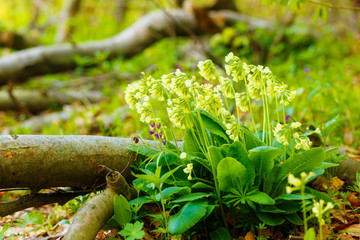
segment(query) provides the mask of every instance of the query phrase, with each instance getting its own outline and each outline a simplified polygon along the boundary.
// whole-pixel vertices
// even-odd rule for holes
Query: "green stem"
[[[164,222],[166,230],[165,236],[166,234],[165,238],[168,239],[168,224],[167,220],[165,207],[164,200],[161,189],[161,187],[158,189],[160,194],[161,200],[161,202],[163,213]]]
[[[252,101],[248,93],[249,93],[247,85],[247,81],[245,76],[244,80],[247,96],[248,98],[249,106],[251,117],[253,130],[255,131],[258,138],[260,139],[257,129],[255,124],[253,111],[252,108]]]
[[[283,119],[284,125],[286,122],[285,107],[285,106],[284,102],[283,104]],[[284,163],[286,161],[287,155],[287,148],[284,144]]]
[[[305,197],[305,183],[302,182],[301,187],[302,203],[303,214],[304,228],[304,229],[306,233],[308,228],[307,224],[306,211],[305,200],[304,195]],[[320,239],[322,239],[321,237]]]
[[[224,222],[224,226],[229,230],[228,224],[227,224],[226,220],[225,213],[222,202],[220,189],[219,188],[219,183],[218,183],[216,170],[214,165],[214,161],[212,161],[210,153],[208,153],[208,157],[210,160],[212,170],[214,178],[216,193],[218,198],[219,204],[220,209],[223,222]]]
[[[262,141],[266,143],[267,145],[267,140],[265,139],[266,123],[266,102],[265,102],[263,90],[261,89],[262,100],[263,104],[263,130]]]

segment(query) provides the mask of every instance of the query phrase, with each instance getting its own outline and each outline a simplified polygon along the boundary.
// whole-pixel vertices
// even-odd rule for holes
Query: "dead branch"
[[[55,38],[55,43],[61,43],[65,41],[69,36],[70,32],[71,34],[71,29],[69,29],[69,20],[73,17],[79,12],[81,3],[81,0],[66,0],[65,2],[64,0],[64,5],[62,10],[60,23],[59,23]]]
[[[152,12],[146,15],[141,18],[128,28],[114,37],[99,41],[82,43],[78,45],[68,44],[62,44],[50,46],[41,46],[21,51],[1,57],[0,60],[0,85],[6,84],[9,78],[15,79],[19,82],[25,82],[28,78],[45,74],[59,72],[75,68],[74,55],[87,56],[91,56],[97,51],[110,51],[110,58],[118,56],[130,57],[139,53],[157,41],[170,35],[168,29],[173,29],[177,36],[189,35],[189,30],[193,33],[199,33],[201,32],[194,19],[193,15],[187,13],[182,10],[175,9],[173,10],[167,10],[166,13],[159,11]],[[211,14],[213,18],[220,14],[231,22],[238,21],[245,21],[249,24],[251,28],[262,26],[267,27],[272,24],[266,24],[266,21],[255,21],[254,25],[252,21],[243,16],[239,17],[237,13],[225,10],[216,12]]]
[[[67,202],[75,197],[85,193],[79,192],[69,192],[54,191],[47,193],[37,193],[33,195],[25,195],[18,198],[17,200],[0,203],[0,217],[4,216],[9,215],[15,212],[31,207],[38,207],[49,204],[53,203],[57,203],[61,205],[65,204]]]
[[[122,175],[119,172],[115,171],[109,173],[106,178],[107,182],[107,187],[105,191],[99,194],[92,198],[82,206],[76,214],[72,223],[69,229],[64,238],[64,240],[81,240],[94,239],[103,224],[113,215],[114,209],[114,197],[121,194],[125,196],[129,201],[131,198],[131,192],[130,187]],[[134,195],[132,196],[136,196],[136,190]]]
[[[54,105],[61,106],[76,101],[80,101],[84,103],[94,103],[99,102],[102,98],[101,94],[97,91],[83,92],[73,90],[67,91],[60,91],[49,89],[51,90],[12,90],[11,93],[4,91],[0,91],[0,110],[4,111],[9,110],[21,110],[24,108],[33,113],[38,112],[45,110]]]

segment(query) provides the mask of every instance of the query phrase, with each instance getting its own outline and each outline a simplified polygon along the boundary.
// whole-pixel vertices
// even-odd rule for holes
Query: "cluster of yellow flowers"
[[[294,99],[296,92],[288,90],[286,85],[278,81],[269,68],[261,66],[249,65],[241,61],[239,57],[235,56],[230,52],[225,59],[226,64],[225,69],[229,77],[222,77],[211,60],[200,61],[198,65],[200,75],[212,84],[201,84],[197,83],[195,75],[190,77],[185,73],[178,69],[173,73],[163,75],[160,79],[155,79],[150,76],[144,78],[129,85],[125,93],[125,98],[131,109],[136,109],[141,116],[140,120],[147,123],[154,122],[155,118],[155,113],[150,103],[150,99],[156,99],[160,101],[167,101],[167,112],[170,120],[176,127],[184,129],[191,119],[188,119],[188,114],[196,109],[202,109],[210,113],[224,123],[227,128],[227,133],[231,139],[238,140],[241,132],[241,128],[238,119],[230,113],[227,102],[229,99],[235,102],[237,110],[245,112],[251,110],[252,101],[262,99],[264,105],[269,103],[268,99],[274,99],[284,106],[288,104]],[[279,123],[273,131],[275,136],[279,142],[288,145],[292,138],[296,143],[296,148],[310,149],[311,143],[307,137],[298,134],[293,130],[300,126],[284,124]],[[238,82],[244,80],[246,91],[241,93],[237,93],[234,86],[234,82]],[[267,130],[271,131],[271,124],[267,122]],[[218,86],[212,83],[219,82]]]
[[[300,126],[301,128],[301,123],[297,122],[294,122],[290,124],[284,124],[278,123],[273,131],[274,134],[278,142],[284,144],[282,145],[288,146],[290,141],[294,140],[295,144],[295,149],[299,149],[302,148],[306,150],[309,150],[312,144],[312,142],[307,138],[309,137],[305,136],[300,132],[300,135],[297,130]],[[317,133],[320,133],[320,130],[317,130]]]

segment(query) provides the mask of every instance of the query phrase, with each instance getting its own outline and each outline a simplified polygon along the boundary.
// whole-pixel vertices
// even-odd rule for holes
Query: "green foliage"
[[[142,239],[145,233],[142,229],[144,225],[144,223],[137,221],[134,224],[130,223],[126,223],[126,224],[123,230],[120,231],[119,234],[124,237],[125,237],[126,240],[129,240]]]
[[[132,214],[129,203],[124,196],[120,195],[121,196],[115,195],[114,200],[114,218],[121,227],[124,228],[126,224],[130,222],[132,218]]]
[[[170,217],[169,224],[169,229],[170,233],[175,234],[183,233],[184,232],[193,226],[203,218],[207,212],[208,207],[208,203],[205,201],[201,200],[191,201],[190,199],[190,202],[186,203],[181,209],[178,213]]]

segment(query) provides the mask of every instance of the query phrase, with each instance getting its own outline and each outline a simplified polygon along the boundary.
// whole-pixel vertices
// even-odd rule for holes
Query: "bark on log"
[[[0,58],[0,85],[4,85],[11,79],[21,82],[25,82],[30,77],[72,69],[76,66],[73,59],[73,55],[92,56],[95,51],[110,51],[110,58],[118,56],[130,57],[136,55],[155,42],[173,33],[179,36],[183,36],[200,32],[193,15],[187,13],[182,10],[176,9],[177,10],[157,11],[145,15],[128,28],[114,37],[99,41],[83,43],[78,45],[66,44],[62,44],[50,46],[41,46],[17,52]],[[231,22],[236,21],[243,21],[250,24],[250,28],[269,26],[271,24],[266,24],[261,21],[252,23],[252,20],[247,19],[246,17],[230,11],[225,10],[210,13],[212,17],[220,15]]]
[[[101,94],[96,91],[87,92],[71,91],[62,92],[54,90],[50,90],[46,91],[42,90],[41,91],[29,90],[14,90],[13,93],[14,96],[20,104],[28,110],[33,113],[42,111],[47,109],[51,106],[57,105],[59,106],[72,103],[77,100],[86,103],[94,103],[99,102],[102,98]],[[0,110],[6,111],[7,110],[17,110],[17,103],[13,102],[7,91],[0,91]]]
[[[94,136],[74,136],[16,135],[0,136],[0,188],[27,187],[34,189],[38,189],[54,187],[91,187],[105,182],[105,177],[99,175],[97,171],[98,165],[102,164],[114,170],[117,170],[123,174],[125,178],[130,176],[130,172],[129,165],[134,161],[134,154],[130,153],[127,148],[131,143],[130,139]]]
[[[76,214],[72,223],[69,229],[64,238],[64,240],[87,240],[94,239],[103,224],[113,215],[114,211],[114,197],[121,194],[125,196],[129,201],[131,198],[131,194],[130,187],[126,181],[123,177],[119,172],[115,171],[108,174],[106,178],[107,180],[107,187],[105,191],[99,194],[92,198],[82,206]],[[136,190],[134,195],[135,197]]]

